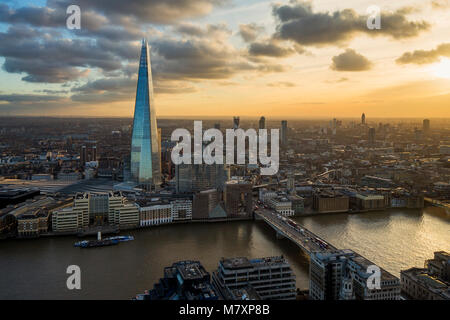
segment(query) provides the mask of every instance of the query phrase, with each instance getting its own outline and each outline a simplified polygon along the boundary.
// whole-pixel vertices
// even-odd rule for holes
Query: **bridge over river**
[[[338,249],[306,228],[285,217],[283,217],[270,209],[260,208],[255,210],[255,217],[263,220],[276,231],[278,237],[287,238],[296,244],[309,255],[312,252],[332,252],[338,250]]]

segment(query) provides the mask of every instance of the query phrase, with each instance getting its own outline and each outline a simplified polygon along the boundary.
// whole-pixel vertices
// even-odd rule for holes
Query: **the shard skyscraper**
[[[151,66],[149,49],[147,41],[144,39],[142,43],[137,86],[132,136],[130,164],[131,176],[132,180],[138,184],[148,187],[153,186],[157,186],[161,184],[160,162],[160,150],[159,150],[157,125],[155,113],[156,113],[153,95],[153,88]]]

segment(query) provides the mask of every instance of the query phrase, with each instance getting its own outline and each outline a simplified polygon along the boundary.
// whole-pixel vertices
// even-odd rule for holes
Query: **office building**
[[[271,199],[277,197],[278,193],[277,192],[272,190],[268,190],[264,188],[260,188],[262,189],[259,189],[259,200],[264,203],[266,203]]]
[[[371,146],[375,146],[375,142],[376,140],[375,141],[376,136],[375,138],[375,132],[376,134],[375,128],[371,127],[370,129],[369,127],[368,137],[369,145]]]
[[[345,276],[346,266],[347,259],[355,254],[350,250],[340,250],[333,253],[325,252],[327,253],[316,252],[318,253],[312,252],[310,258],[310,279],[309,298],[312,300],[339,300],[342,280]]]
[[[428,119],[424,119],[423,122],[423,133],[426,135],[430,133],[430,120]]]
[[[192,220],[192,211],[193,213],[192,199],[188,198],[178,198],[173,200],[161,198],[154,198],[152,199],[141,199],[137,200],[137,203],[139,211],[139,226],[144,227],[172,223],[172,222]]]
[[[349,278],[352,278],[354,297],[357,300],[399,300],[400,298],[401,287],[400,280],[392,274],[381,268],[380,269],[381,274],[380,277],[380,289],[370,289],[368,283],[370,282],[369,277],[373,274],[368,272],[369,266],[374,266],[375,264],[364,257],[355,253],[356,255],[348,260],[348,270]]]
[[[290,202],[291,202],[291,207],[294,213],[295,214],[299,214],[304,213],[304,209],[305,207],[304,203],[305,201],[303,197],[296,195],[290,195],[287,197]]]
[[[206,190],[214,188],[222,192],[225,182],[229,180],[230,176],[230,170],[226,165],[220,164],[181,164],[175,166],[175,180],[177,193],[192,193]]]
[[[361,124],[364,125],[366,124],[366,117],[364,112],[361,117]]]
[[[386,201],[385,196],[381,195],[371,194],[358,193],[353,196],[350,199],[351,204],[357,208],[358,210],[365,211],[378,210],[382,210],[386,209],[387,205]]]
[[[130,229],[138,227],[140,222],[140,214],[139,209],[136,204],[132,203],[125,203],[116,208],[115,208],[109,216],[110,222],[109,220],[110,225],[113,225],[118,227],[122,230],[126,229]]]
[[[259,121],[259,129],[266,129],[265,117],[263,116],[262,116]]]
[[[450,300],[450,254],[444,251],[434,252],[434,258],[425,261],[425,268],[411,268],[401,271],[401,278],[402,292],[407,298],[419,300]]]
[[[172,201],[171,202],[171,212],[172,220],[174,221],[178,221],[191,220],[192,218],[192,200],[186,199],[180,199]]]
[[[233,129],[235,130],[239,128],[240,120],[240,118],[238,117],[233,117]]]
[[[52,212],[52,228],[53,232],[58,233],[72,234],[83,231],[89,227],[89,216],[87,210],[81,210],[77,208],[69,207],[70,208],[65,208]]]
[[[270,300],[274,299],[281,300],[294,300],[296,297],[296,288],[295,275],[290,266],[289,262],[282,256],[269,257],[256,259],[249,259],[245,257],[227,258],[221,258],[217,271],[213,273],[213,280],[225,299],[233,299],[230,293],[237,289],[247,288],[250,286],[254,289],[259,297],[264,300]]]
[[[172,264],[172,266],[164,268],[164,277],[157,282],[152,290],[148,290],[143,294],[136,295],[136,300],[185,300],[189,301],[196,300],[218,300],[220,297],[216,289],[212,284],[210,275],[199,261],[180,261]]]
[[[281,130],[280,134],[281,140],[281,145],[286,145],[287,143],[287,132],[288,134],[287,120],[282,120],[281,123]]]
[[[132,204],[126,202],[126,198],[119,192],[110,192],[108,193],[79,193],[73,198],[73,206],[52,212],[52,226],[54,232],[78,232],[86,230],[92,225],[96,226],[107,225],[119,228],[130,228],[138,226],[138,208]]]
[[[139,222],[140,227],[144,227],[165,224],[173,222],[172,215],[172,206],[168,203],[160,203],[158,204],[147,205],[139,207],[139,211],[140,215]]]
[[[38,210],[22,214],[17,218],[17,236],[20,238],[39,237],[40,234],[48,232],[49,222],[49,212],[44,210],[38,209]]]
[[[87,150],[86,146],[83,145],[81,148],[80,157],[80,162],[81,166],[84,166],[87,161]]]
[[[277,196],[273,198],[272,198],[267,201],[267,204],[278,213],[282,215],[283,216],[292,216],[294,215],[294,211],[292,208],[292,203],[287,197],[283,196]]]
[[[329,190],[323,189],[325,190],[319,190],[314,193],[313,198],[313,208],[316,212],[321,213],[328,213],[347,212],[349,209],[349,197],[339,192],[333,190]]]
[[[10,232],[16,235],[20,238],[37,237],[48,232],[50,224],[50,217],[53,210],[62,208],[71,204],[73,199],[69,198],[57,198],[40,195],[14,206],[10,206],[4,209],[0,210],[0,234],[3,233]]]
[[[150,54],[147,41],[143,39],[142,45],[140,61],[134,115],[131,148],[131,177],[134,182],[147,188],[161,185],[160,160],[160,153],[156,117],[156,112],[153,94],[153,87]]]
[[[292,174],[290,174],[287,179],[287,188],[289,192],[289,193],[294,194],[295,192],[295,176]]]
[[[86,162],[95,161],[97,161],[97,148],[96,146],[91,144],[90,146],[83,145],[81,146],[80,155],[80,166],[83,167],[86,165]]]
[[[236,180],[232,180],[225,183],[224,196],[225,209],[229,217],[246,217],[251,216],[253,207],[252,192],[252,184],[248,182],[244,181]]]
[[[351,250],[345,249],[332,252],[315,252],[311,253],[310,268],[310,283],[309,298],[313,300],[400,300],[400,280],[385,270],[380,267],[380,288],[374,288],[370,287],[370,277],[374,274],[369,271],[369,267],[375,264]]]
[[[217,210],[223,211],[223,208],[221,204],[221,193],[216,189],[209,189],[211,190],[206,190],[199,192],[194,195],[193,206],[193,214],[192,219],[199,220],[203,220],[213,218],[211,215],[213,211],[217,208]],[[227,216],[225,212],[221,217],[226,218]]]

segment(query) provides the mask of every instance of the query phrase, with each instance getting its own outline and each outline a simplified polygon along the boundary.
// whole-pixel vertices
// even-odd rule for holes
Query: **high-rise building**
[[[288,261],[282,256],[269,257],[256,259],[249,259],[245,257],[227,258],[221,258],[217,271],[213,273],[213,282],[222,294],[225,299],[232,299],[233,295],[232,292],[237,289],[251,288],[255,290],[261,299],[266,300],[270,300],[274,299],[281,300],[294,300],[296,297],[296,290],[295,275]]]
[[[411,268],[400,271],[402,290],[403,294],[409,299],[420,300],[450,300],[450,253],[443,251],[434,252],[434,258],[425,261],[425,268]]]
[[[372,288],[369,284],[371,280],[370,277],[374,274],[368,269],[375,264],[351,250],[346,249],[332,252],[314,252],[311,254],[310,269],[310,285],[309,296],[311,300],[400,300],[400,280],[385,270],[380,268],[380,288]]]
[[[262,116],[259,121],[259,129],[265,129],[266,127],[265,122],[265,118],[266,117]]]
[[[220,197],[220,193],[215,189],[212,189],[199,192],[194,195],[193,204],[193,210],[192,219],[197,220],[209,219],[212,212],[219,205]],[[226,213],[225,216],[226,218]]]
[[[290,193],[295,193],[295,176],[293,174],[289,174],[287,180],[287,188]]]
[[[150,56],[148,44],[144,38],[142,45],[137,86],[131,147],[131,177],[133,181],[141,185],[147,186],[156,186],[161,183],[160,164],[160,155],[156,117],[156,111],[153,96],[153,88]]]
[[[248,182],[235,180],[231,180],[225,184],[224,195],[225,208],[228,216],[233,217],[241,217],[250,216],[252,213],[253,202],[252,197],[252,185]]]
[[[233,117],[233,129],[235,130],[239,128],[240,118],[238,117]]]
[[[98,147],[94,146],[92,148],[92,156],[91,161],[97,161],[97,148]]]
[[[423,122],[423,132],[424,134],[428,134],[430,131],[430,120],[428,119],[424,119]]]
[[[84,167],[86,164],[86,162],[95,161],[97,161],[97,148],[94,144],[94,146],[90,145],[86,146],[87,145],[82,145],[80,152],[80,165]]]
[[[229,168],[223,164],[181,164],[175,166],[175,173],[176,189],[178,193],[186,193],[197,192],[213,188],[222,191],[224,186],[225,182],[229,180],[230,174]]]
[[[287,120],[282,120],[281,123],[281,143],[282,145],[286,145],[287,141],[287,133],[288,129],[287,124]]]
[[[81,166],[85,166],[85,164],[87,161],[87,149],[85,145],[83,145],[81,149],[80,156],[80,161]]]
[[[361,124],[364,125],[366,124],[366,117],[364,112],[361,117]]]
[[[172,264],[172,266],[164,268],[164,277],[157,282],[152,290],[146,290],[146,293],[137,295],[135,300],[219,300],[219,295],[212,284],[210,275],[199,261],[180,261]]]
[[[341,283],[345,276],[345,269],[348,257],[351,257],[355,254],[349,250],[343,250],[332,253],[323,253],[319,252],[311,254],[310,265],[310,286],[309,295],[311,300],[339,300],[339,296],[341,288]]]
[[[375,145],[375,128],[371,127],[372,128],[369,128],[368,138],[369,142],[370,147]]]

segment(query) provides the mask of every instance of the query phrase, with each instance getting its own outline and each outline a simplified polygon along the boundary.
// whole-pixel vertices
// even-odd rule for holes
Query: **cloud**
[[[332,65],[329,67],[333,70],[338,71],[363,71],[371,69],[372,64],[367,58],[362,55],[357,53],[354,49],[346,49],[346,51],[337,56],[332,57]]]
[[[5,4],[0,4],[0,22],[3,22],[13,24],[27,24],[36,27],[44,27],[65,28],[67,16],[66,10],[69,5],[63,6],[53,7],[50,5],[46,7],[23,7],[14,9]],[[82,18],[83,28],[93,30],[97,29],[106,24],[108,20],[102,15],[92,11],[82,10]]]
[[[173,82],[165,81],[160,83],[156,83],[154,88],[155,90],[155,94],[183,94],[196,92],[198,91],[196,87],[185,83],[179,82]]]
[[[428,64],[433,63],[439,61],[441,57],[450,57],[450,43],[445,43],[439,45],[436,49],[428,50],[416,50],[412,52],[406,52],[395,61],[399,64]]]
[[[279,82],[268,83],[267,86],[272,87],[294,87],[297,85],[291,82],[283,81],[281,81]]]
[[[208,38],[213,38],[217,41],[222,41],[228,38],[232,34],[231,30],[229,30],[225,24],[209,24],[204,27],[191,23],[180,23],[175,27],[175,31],[180,34],[189,36],[194,37],[203,38],[207,37]]]
[[[69,90],[55,90],[45,89],[43,90],[34,90],[34,92],[50,94],[50,95],[67,94],[69,93]]]
[[[73,95],[71,97],[72,101],[82,102],[97,103],[120,101],[129,100],[133,95],[136,89],[137,80],[132,78],[120,77],[114,78],[101,78],[94,81],[90,81],[82,85],[72,88]]]
[[[44,95],[24,94],[0,94],[0,102],[7,102],[11,104],[18,103],[32,103],[40,101],[40,102],[44,102],[57,101],[63,99],[59,96],[51,95]]]
[[[275,41],[270,41],[268,42],[255,42],[250,44],[249,49],[249,54],[255,56],[283,57],[288,56],[296,52],[294,49],[290,48],[284,47]]]
[[[350,81],[349,78],[345,77],[341,77],[341,78],[333,80],[330,80],[328,79],[323,82],[327,83],[341,83]]]
[[[41,95],[43,94],[0,94],[0,114],[26,114],[45,115],[49,113],[47,112],[60,110],[61,106],[67,107],[71,106],[70,101],[65,97],[52,94]]]
[[[264,31],[264,27],[263,26],[259,26],[254,23],[250,23],[252,24],[243,24],[239,25],[239,33],[244,41],[247,42],[252,42],[256,40],[260,34]]]
[[[226,78],[235,72],[235,68],[233,68],[233,63],[236,53],[233,48],[225,43],[218,43],[204,39],[191,39],[187,40],[169,39],[161,39],[152,42],[152,48],[156,54],[153,59],[155,71],[155,74],[165,78],[213,79]]]
[[[253,60],[245,54],[236,48],[229,42],[230,32],[222,27],[207,26],[203,31],[199,30],[195,31],[195,36],[181,39],[165,37],[151,41],[152,49],[152,60],[154,68],[154,76],[159,80],[165,79],[176,80],[227,79],[238,73],[252,72],[280,72],[285,70],[283,66],[265,61]],[[207,34],[212,31],[220,33],[221,37],[211,37]]]
[[[382,12],[382,26],[381,30],[369,30],[366,24],[367,20],[367,16],[359,14],[351,9],[346,9],[330,13],[328,12],[314,12],[310,2],[304,2],[294,1],[289,4],[283,6],[278,4],[273,6],[273,14],[277,21],[275,37],[281,39],[294,41],[301,45],[323,46],[324,45],[340,45],[346,43],[358,34],[363,34],[371,36],[387,36],[396,39],[408,38],[417,36],[420,32],[428,30],[431,25],[425,21],[414,22],[407,19],[408,10],[404,8],[393,12]]]
[[[166,24],[175,23],[183,19],[199,17],[208,14],[212,10],[214,6],[222,6],[229,2],[225,0],[135,0],[131,1],[115,0],[78,0],[74,2],[73,0],[48,0],[47,6],[53,8],[64,8],[64,11],[70,4],[77,4],[84,10],[99,12],[113,19],[118,16],[131,16],[142,23],[151,23]]]
[[[437,9],[445,9],[450,7],[450,0],[434,0],[432,1],[431,2],[432,8]]]
[[[101,78],[73,88],[71,97],[72,101],[88,103],[100,103],[132,100],[136,91],[137,77],[133,76],[134,77],[119,77]],[[155,94],[170,94],[191,93],[197,91],[196,87],[177,81],[154,81],[154,90]]]
[[[120,61],[112,52],[102,50],[96,42],[89,39],[84,40],[78,39],[69,39],[49,37],[26,26],[11,27],[4,33],[0,33],[0,55],[5,58],[3,69],[8,72],[13,73],[26,73],[22,80],[30,82],[61,83],[88,76],[89,68],[98,68],[106,71],[119,70],[122,65]]]
[[[302,51],[299,45],[283,46],[273,39],[265,43],[255,42],[264,28],[253,24],[241,26],[242,35],[256,43],[248,44],[255,56],[250,55],[248,50],[236,48],[231,41],[232,31],[224,24],[201,25],[183,20],[197,17],[209,13],[213,7],[226,5],[230,0],[139,0],[127,2],[120,0],[69,0],[48,0],[45,7],[34,6],[12,7],[5,3],[0,4],[0,23],[4,23],[7,29],[0,31],[0,55],[4,60],[2,67],[6,72],[19,74],[24,82],[61,84],[53,90],[34,90],[35,93],[44,93],[51,97],[61,94],[68,105],[77,106],[84,104],[132,100],[135,94],[141,37],[150,38],[155,94],[191,93],[198,90],[196,83],[203,80],[227,80],[238,74],[260,74],[286,71],[288,67],[260,58],[264,56],[278,57]],[[81,29],[68,31],[66,27],[66,8],[72,4],[80,5],[82,15]],[[61,100],[50,100],[49,104],[56,105]],[[37,94],[29,97],[30,101],[39,98]]]

